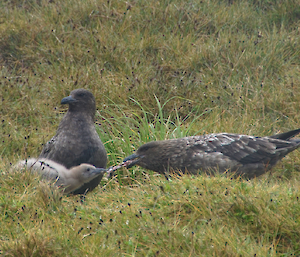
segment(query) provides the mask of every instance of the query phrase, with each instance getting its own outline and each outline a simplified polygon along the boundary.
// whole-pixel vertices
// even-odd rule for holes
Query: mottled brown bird
[[[60,104],[69,104],[69,109],[59,124],[56,135],[48,142],[46,144],[39,157],[40,158],[47,158],[65,166],[68,169],[72,167],[80,165],[82,163],[87,163],[95,166],[99,168],[106,168],[107,160],[107,156],[106,151],[95,129],[94,120],[96,109],[95,99],[92,93],[84,89],[76,89],[71,92],[70,96],[63,98]],[[74,194],[84,194],[87,190],[92,191],[100,182],[101,178],[98,176],[75,191]]]
[[[163,174],[169,170],[178,171],[185,173],[197,174],[203,171],[213,172],[216,171],[222,173],[228,170],[238,175],[243,175],[248,178],[260,176],[271,168],[281,159],[286,155],[300,146],[300,139],[289,139],[300,133],[300,129],[267,137],[257,137],[245,135],[222,133],[199,136],[184,137],[184,138],[150,142],[143,145],[133,154],[125,158],[123,162],[131,163],[126,167],[131,167],[136,164],[144,168],[158,172]]]
[[[64,193],[70,193],[79,188],[85,183],[89,182],[96,177],[102,179],[103,175],[107,173],[107,170],[102,168],[97,168],[92,165],[83,163],[70,169],[68,169],[62,165],[51,160],[43,158],[39,159],[31,158],[30,159],[21,161],[14,167],[19,169],[22,168],[26,168],[41,175],[45,179],[55,181],[55,185],[59,186],[64,188]]]

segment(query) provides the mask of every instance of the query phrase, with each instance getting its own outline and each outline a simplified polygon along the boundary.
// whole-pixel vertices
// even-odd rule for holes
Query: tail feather
[[[295,129],[297,130],[292,130],[284,133],[276,134],[272,136],[269,136],[270,138],[284,140],[288,140],[293,137],[300,133],[300,129]],[[298,140],[300,141],[300,139],[294,139],[296,140],[292,140],[298,142]]]

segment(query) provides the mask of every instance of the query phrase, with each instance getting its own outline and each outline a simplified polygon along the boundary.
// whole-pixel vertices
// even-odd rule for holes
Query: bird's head
[[[61,104],[69,104],[69,111],[81,111],[79,112],[86,111],[91,112],[93,116],[94,116],[96,109],[95,99],[92,93],[87,90],[83,89],[76,89],[71,92],[70,96],[66,97],[61,100]]]
[[[73,168],[72,172],[74,173],[75,172],[77,174],[73,174],[83,183],[87,183],[94,179],[95,177],[102,176],[106,173],[106,169],[102,168],[96,168],[95,166],[88,164],[82,164],[78,166],[77,166],[75,170]]]
[[[147,159],[155,156],[156,154],[157,156],[157,147],[160,143],[160,141],[152,141],[154,142],[150,142],[143,145],[133,154],[129,156],[128,156],[123,160],[123,164],[126,163],[125,167],[129,168],[135,165],[140,163],[142,161],[143,163],[143,158],[146,157],[147,157]]]

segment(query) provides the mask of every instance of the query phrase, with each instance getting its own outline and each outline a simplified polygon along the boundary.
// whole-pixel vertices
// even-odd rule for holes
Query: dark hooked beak
[[[76,99],[71,96],[67,96],[69,97],[66,97],[61,100],[61,104],[68,104],[78,101]]]
[[[127,162],[130,164],[126,165],[126,168],[130,168],[132,167],[139,162],[142,157],[143,159],[143,156],[135,155],[137,154],[133,154],[131,155],[126,157],[123,161],[123,163]]]

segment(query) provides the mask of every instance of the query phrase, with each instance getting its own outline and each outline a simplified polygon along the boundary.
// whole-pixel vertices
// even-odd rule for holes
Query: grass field
[[[0,186],[0,253],[4,256],[300,256],[300,250],[300,175],[300,152],[296,151],[288,155],[271,172],[250,181],[222,176],[173,176],[169,179],[138,167],[120,171],[114,179],[101,182],[101,186],[85,196],[65,196],[50,184],[43,182],[28,172],[11,170],[11,165],[20,159],[38,156],[45,142],[53,136],[66,109],[59,102],[75,88],[84,88],[93,92],[97,103],[96,124],[98,133],[108,152],[109,166],[117,163],[148,141],[217,132],[240,133],[261,136],[300,128],[300,5],[298,0],[274,0],[222,1],[214,0],[194,1],[164,0],[160,1],[42,0],[0,0],[0,111],[1,121],[0,137],[1,169]]]

